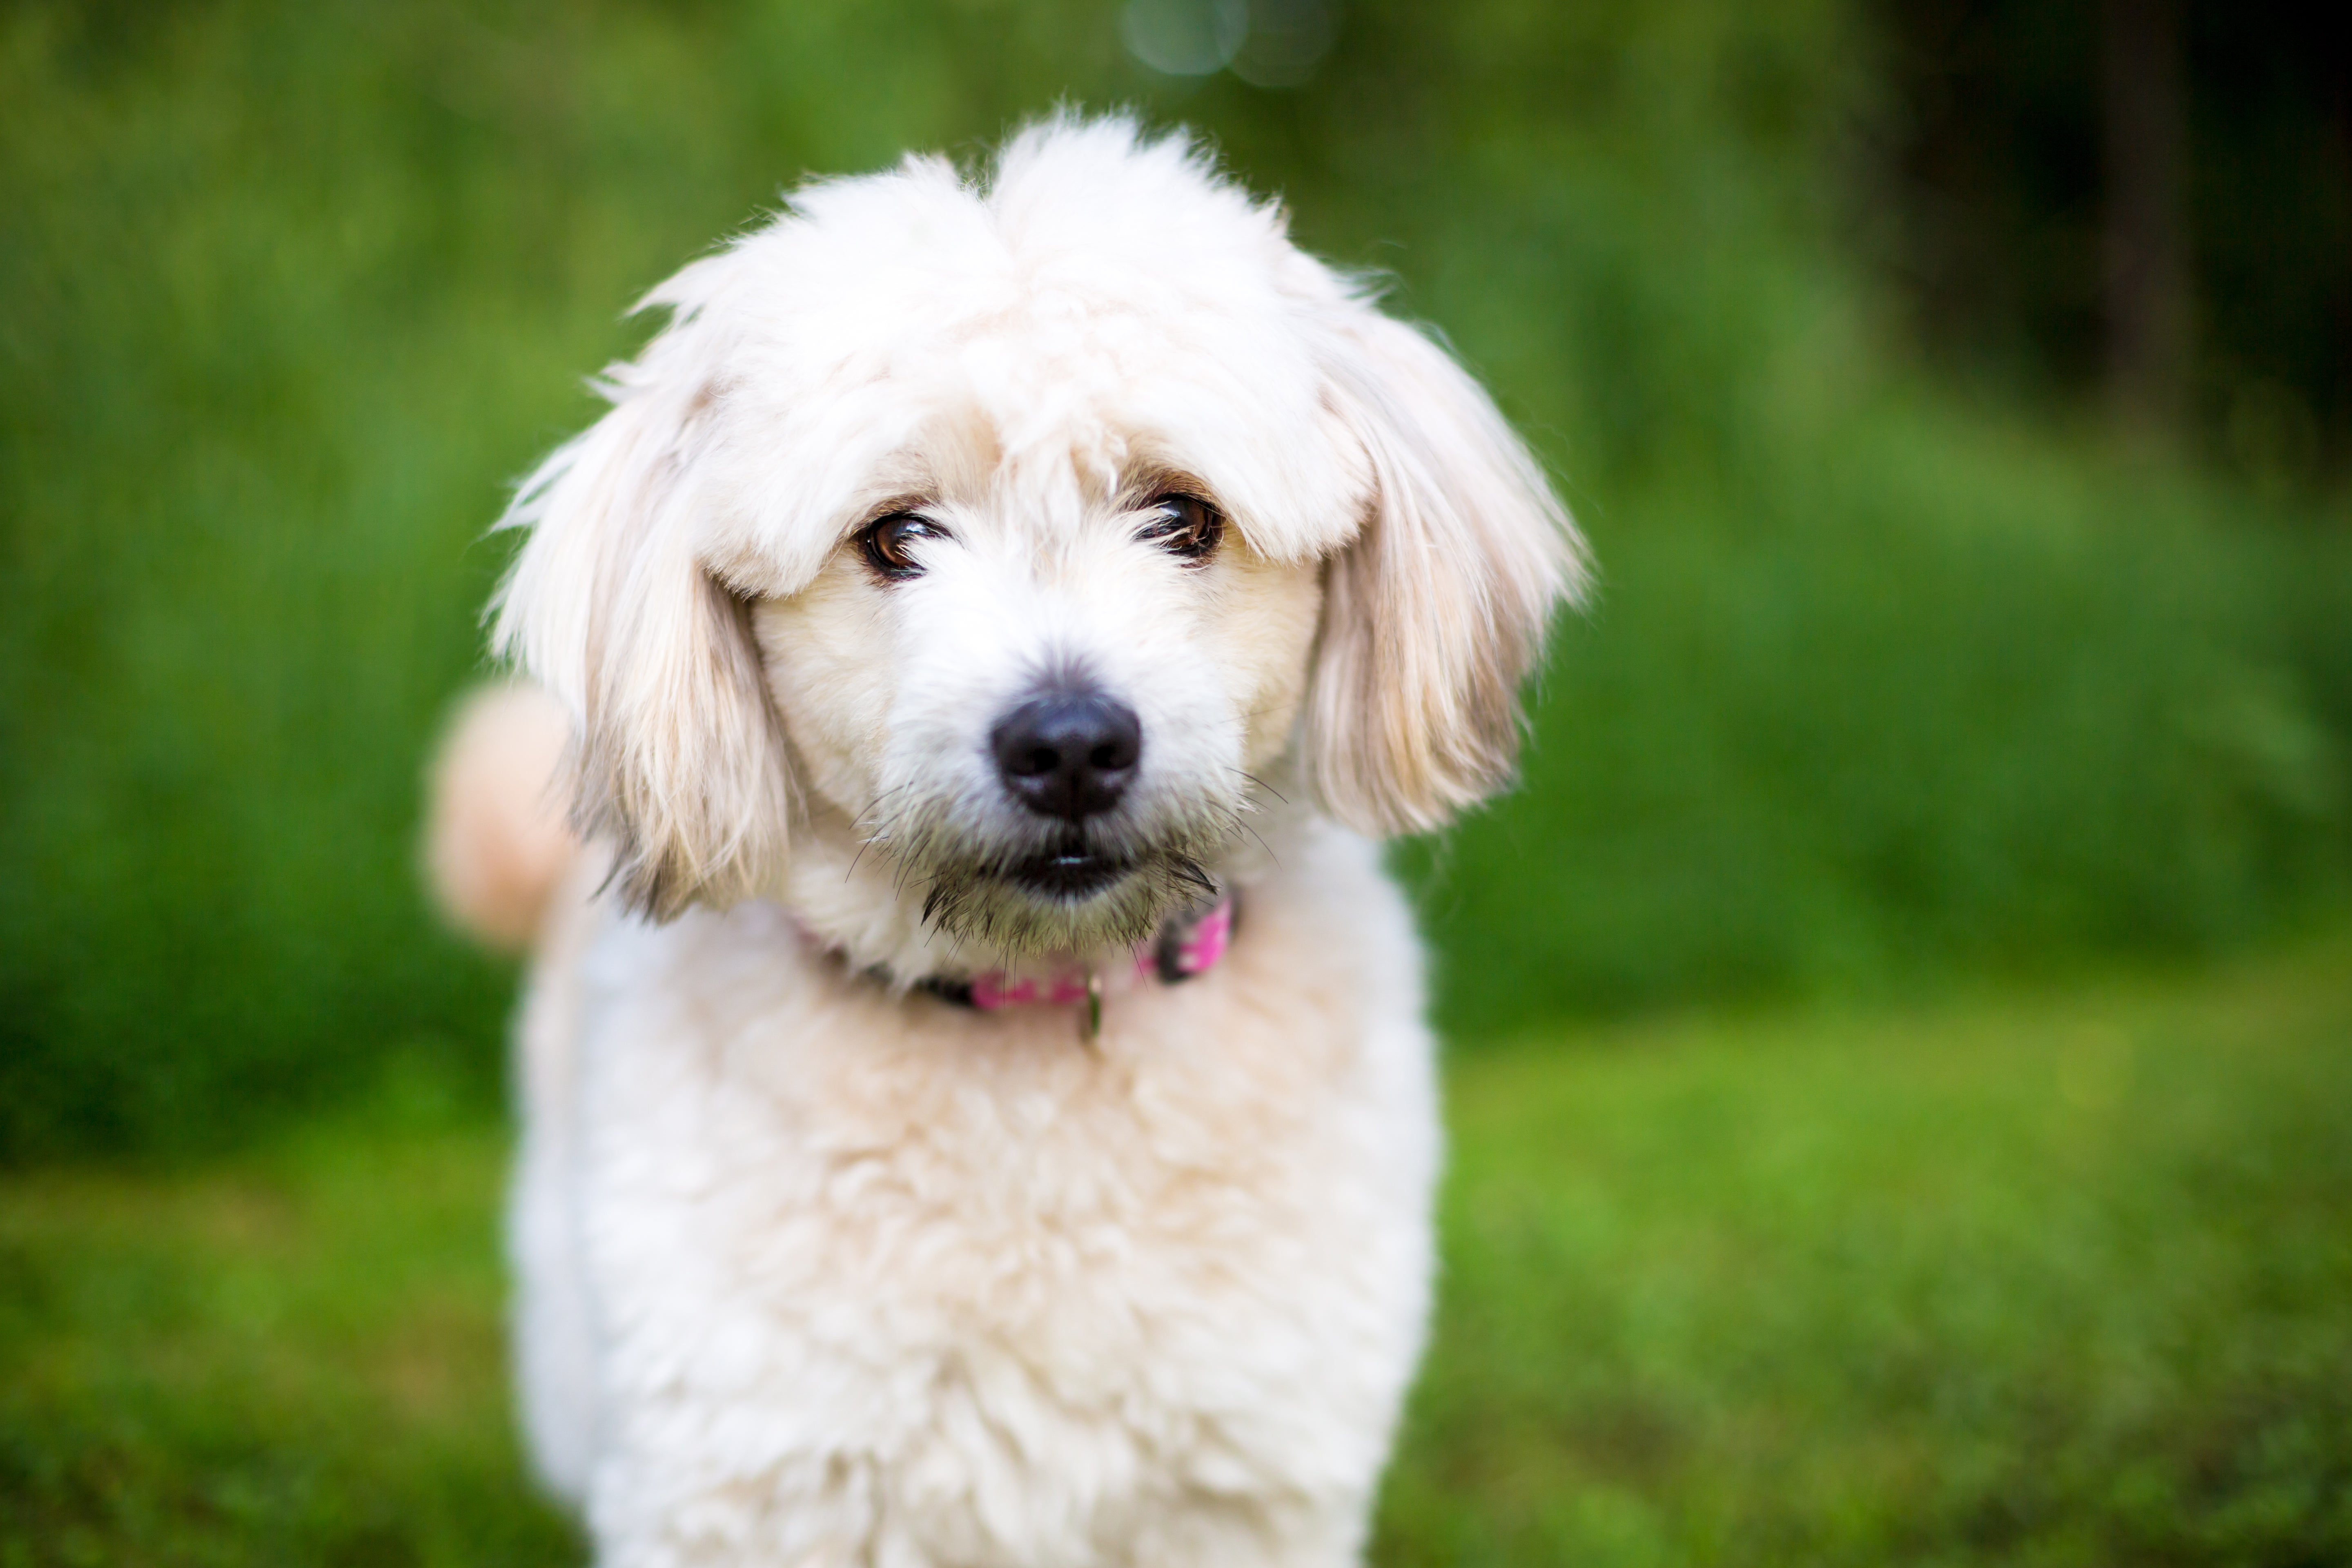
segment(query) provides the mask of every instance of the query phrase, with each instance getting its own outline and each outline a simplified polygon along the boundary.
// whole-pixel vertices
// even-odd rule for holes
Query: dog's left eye
[[[1156,498],[1144,509],[1148,521],[1136,537],[1153,543],[1189,563],[1202,563],[1213,553],[1222,538],[1225,520],[1216,508],[1196,497],[1181,493],[1171,493]]]
[[[870,567],[887,579],[903,579],[921,574],[923,568],[912,552],[914,546],[923,540],[944,537],[944,531],[917,513],[903,512],[885,516],[869,524],[859,536],[860,550]]]

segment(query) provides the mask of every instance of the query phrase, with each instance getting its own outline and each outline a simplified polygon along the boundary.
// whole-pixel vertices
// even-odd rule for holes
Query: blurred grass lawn
[[[1460,1057],[1449,1083],[1454,1144],[1439,1331],[1384,1502],[1374,1560],[1386,1563],[2346,1562],[2352,1540],[2352,939],[2197,978],[2084,984],[1902,1012],[1812,1012],[1594,1028]],[[569,1528],[531,1499],[509,1426],[495,1220],[506,1141],[417,1078],[378,1093],[367,1113],[199,1169],[58,1169],[0,1180],[0,1563],[519,1563],[580,1560]]]

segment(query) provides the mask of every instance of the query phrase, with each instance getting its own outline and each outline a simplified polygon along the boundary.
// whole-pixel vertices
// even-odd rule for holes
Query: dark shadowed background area
[[[333,1467],[374,1398],[310,1389],[215,1289],[239,1268],[286,1322],[373,1321],[339,1293],[373,1266],[450,1291],[450,1342],[400,1340],[452,1432],[499,1417],[488,1226],[511,973],[436,929],[414,874],[421,763],[452,699],[485,673],[478,616],[509,548],[484,535],[517,475],[595,412],[582,378],[646,335],[626,304],[810,174],[872,170],[917,147],[974,162],[1010,126],[1063,102],[1192,125],[1326,258],[1389,275],[1395,308],[1440,330],[1532,438],[1594,544],[1601,593],[1555,639],[1519,793],[1441,837],[1400,847],[1438,950],[1442,1017],[1462,1073],[1452,1277],[1492,1291],[1450,1305],[1382,1539],[1389,1561],[1729,1560],[2339,1561],[2352,1547],[2352,1256],[2345,1238],[2352,964],[2337,939],[2352,886],[2352,47],[2340,16],[2202,0],[1259,0],[17,4],[0,9],[0,1330],[102,1369],[219,1329],[218,1386],[286,1387],[303,1416],[201,1416],[155,1393],[36,1393],[0,1426],[0,1517],[56,1560],[242,1561],[238,1520],[288,1530],[254,1560],[443,1561],[569,1548],[518,1496],[506,1442]],[[2173,1041],[2172,1094],[2086,1177],[2067,1117],[2130,1103],[2099,1053],[2122,1017]],[[1750,1201],[1791,1205],[1711,1240],[1567,1208],[1496,1232],[1515,1194],[1680,1191],[1700,1229]],[[1721,1118],[1820,1083],[1821,1183]],[[2175,969],[2223,988],[2013,1019],[1999,1000]],[[2034,1273],[2062,1223],[2032,1205],[2081,1179],[2117,1196],[2109,1228]],[[1770,1354],[1668,1328],[1746,1294],[1786,1307]],[[1916,1178],[1958,1233],[1849,1212]],[[2125,1329],[2078,1314],[2191,1281],[2210,1296]],[[1642,1018],[1910,1018],[1933,1026],[1771,1024],[1759,1039]],[[1636,1302],[1557,1294],[1579,1270],[1681,1283]],[[1958,1447],[1867,1415],[1917,1395]],[[1994,1129],[1948,1161],[1895,1170],[1957,1126]],[[1521,1166],[1575,1126],[1591,1168]],[[1947,1040],[1949,1064],[1896,1081],[1914,1036]],[[136,1214],[245,1263],[143,1237]],[[2211,1283],[2229,1246],[2244,1247],[2243,1291]],[[2109,1482],[2147,1451],[2169,1479]],[[326,1454],[289,1481],[268,1454]],[[360,1353],[322,1329],[321,1367]]]

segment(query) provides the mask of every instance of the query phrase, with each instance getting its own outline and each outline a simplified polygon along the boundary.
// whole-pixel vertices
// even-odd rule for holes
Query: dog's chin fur
[[[933,160],[802,190],[783,214],[655,290],[671,322],[606,383],[614,406],[525,483],[509,522],[530,531],[497,604],[497,641],[541,689],[475,708],[443,769],[431,863],[451,911],[489,939],[538,932],[522,1031],[524,1136],[514,1207],[520,1373],[535,1460],[554,1489],[584,1506],[605,1568],[888,1563],[897,1568],[1341,1568],[1359,1560],[1373,1487],[1418,1352],[1428,1289],[1438,1125],[1414,936],[1372,839],[1436,826],[1508,781],[1517,737],[1517,692],[1555,605],[1581,582],[1580,545],[1539,471],[1484,394],[1440,348],[1288,242],[1278,206],[1252,201],[1182,140],[1066,118],[1019,135],[983,176]],[[1181,984],[1107,963],[1077,1032],[1066,1008],[958,1008],[915,981],[1115,954],[1229,889],[1247,917],[1220,963]],[[1013,737],[1044,692],[1079,699],[1119,750],[1042,785]],[[1055,889],[1035,863],[1076,843],[1118,872]],[[579,837],[558,842],[544,810],[560,797]]]
[[[924,974],[968,967],[974,958],[1013,961],[1038,954],[1082,953],[1146,942],[1171,917],[1214,900],[1223,891],[1215,870],[1242,834],[1242,814],[1255,807],[1240,796],[1176,814],[1149,837],[1114,823],[1075,826],[1032,822],[984,847],[953,825],[951,812],[915,810],[885,817],[865,845],[890,868],[895,898],[914,902],[919,922],[943,939]],[[1088,855],[1107,872],[1096,885],[1060,889],[1039,883],[1038,862],[1072,852]]]
[[[1110,945],[1135,945],[1151,937],[1172,914],[1216,899],[1220,884],[1201,858],[1158,849],[1124,865],[1097,890],[1077,895],[1056,895],[1028,886],[996,862],[949,863],[924,875],[923,918],[953,942],[1014,958],[1041,953],[1082,952]]]
[[[1297,828],[1297,781],[1270,767],[1272,776],[1227,806],[1202,812],[1192,837],[1127,852],[1136,863],[1118,883],[1084,900],[1041,896],[1003,873],[1009,852],[958,851],[951,840],[937,846],[939,859],[924,863],[897,857],[846,812],[818,803],[798,840],[789,875],[770,892],[819,947],[839,954],[845,967],[904,986],[929,979],[961,980],[982,972],[1049,973],[1076,959],[1116,968],[1123,952],[1157,936],[1170,919],[1194,912],[1213,898],[1260,880],[1278,868],[1268,843]],[[959,897],[940,896],[940,910],[926,912],[936,886],[953,886]]]

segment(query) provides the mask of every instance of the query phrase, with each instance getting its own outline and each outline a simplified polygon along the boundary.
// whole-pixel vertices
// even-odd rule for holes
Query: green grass
[[[1390,1563],[2323,1563],[2352,1559],[2352,947],[2339,942],[2295,960],[2204,979],[2017,996],[1938,1011],[1651,1026],[1466,1059],[1453,1079],[1454,1147],[1441,1327],[1383,1514]]]
[[[506,1156],[504,1131],[435,1115],[379,1113],[371,1122],[336,1126],[226,1163],[169,1174],[97,1170],[17,1176],[0,1188],[0,1564],[422,1564],[562,1563],[580,1558],[567,1525],[536,1501],[524,1477],[512,1423],[499,1320],[504,1289],[493,1217]]]
[[[1885,1011],[1654,1023],[1529,1040],[1460,1058],[1451,1073],[1454,1153],[1439,1330],[1382,1508],[1376,1561],[1389,1564],[1746,1563],[2322,1563],[2352,1554],[2352,942],[2341,940],[2253,967]],[[0,1181],[0,1563],[522,1563],[579,1561],[575,1538],[530,1494],[509,1426],[495,1227],[504,1136],[436,1103],[424,1077],[377,1094],[371,1112],[225,1162],[182,1169],[52,1171]]]

